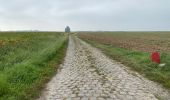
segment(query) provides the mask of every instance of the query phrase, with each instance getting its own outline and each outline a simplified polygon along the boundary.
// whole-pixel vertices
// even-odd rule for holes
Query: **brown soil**
[[[79,36],[82,38],[86,39],[93,40],[100,43],[113,45],[118,47],[125,48],[132,50],[134,50],[146,52],[152,52],[156,51],[163,52],[169,52],[170,50],[170,40],[163,39],[155,36],[149,37],[147,35],[145,36],[134,36],[128,35],[130,36],[125,35],[127,36],[119,35],[119,36],[106,34],[90,33],[81,33]]]

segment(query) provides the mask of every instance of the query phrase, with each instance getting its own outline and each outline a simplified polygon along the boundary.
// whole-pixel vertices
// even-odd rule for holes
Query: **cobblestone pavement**
[[[93,47],[79,39],[75,36],[70,36],[69,40],[69,44],[67,52],[64,63],[59,67],[61,67],[56,76],[54,76],[52,80],[47,84],[47,87],[43,93],[43,95],[38,99],[41,100],[160,100],[158,99],[168,100],[169,97],[170,99],[170,95],[168,91],[164,89],[159,85],[142,77],[142,76],[136,73],[129,70],[125,66],[120,63],[114,61],[105,56],[101,51]]]

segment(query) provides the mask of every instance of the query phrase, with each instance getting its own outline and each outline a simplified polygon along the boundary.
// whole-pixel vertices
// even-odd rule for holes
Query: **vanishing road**
[[[39,99],[40,100],[170,100],[170,95],[168,91],[164,89],[159,85],[158,84],[148,80],[137,73],[129,70],[128,68],[123,65],[122,64],[110,59],[110,58],[106,56],[99,50],[86,43],[75,36],[70,36],[69,39],[69,44],[64,63],[60,67],[59,71],[58,72],[49,83],[48,83],[46,88]]]

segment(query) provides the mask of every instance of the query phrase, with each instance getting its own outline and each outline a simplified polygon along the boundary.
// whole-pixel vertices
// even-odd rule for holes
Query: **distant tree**
[[[67,33],[70,33],[71,31],[69,26],[68,25],[65,29],[66,34]]]

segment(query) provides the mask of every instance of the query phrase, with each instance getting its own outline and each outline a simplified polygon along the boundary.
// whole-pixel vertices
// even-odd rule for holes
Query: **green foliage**
[[[0,75],[0,97],[3,96],[3,95],[11,92],[10,89],[9,85],[6,80],[4,76]]]
[[[9,39],[11,39],[18,42],[12,43],[14,42],[8,42],[4,45],[0,46],[0,74],[1,72],[0,79],[0,100],[29,100],[34,98],[38,96],[39,92],[46,82],[53,76],[56,71],[56,65],[60,64],[64,56],[65,48],[66,50],[67,39],[67,35],[63,33],[47,32],[36,32],[38,33],[29,32],[27,33],[21,32],[17,33],[0,33],[1,39],[5,41]]]

